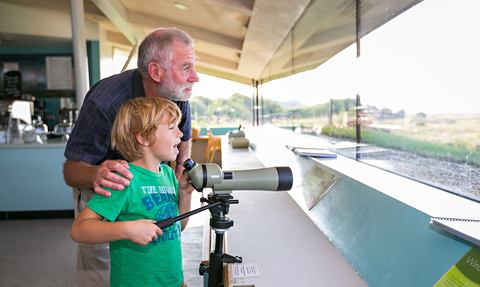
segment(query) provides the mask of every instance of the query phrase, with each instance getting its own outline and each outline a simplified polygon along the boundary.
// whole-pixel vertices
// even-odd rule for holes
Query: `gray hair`
[[[152,62],[159,62],[161,67],[165,70],[169,69],[172,60],[174,56],[173,49],[174,43],[178,42],[187,46],[193,46],[193,39],[185,32],[176,28],[159,28],[150,32],[141,43],[138,49],[138,63],[137,61],[138,70],[144,78],[148,77],[148,65]]]

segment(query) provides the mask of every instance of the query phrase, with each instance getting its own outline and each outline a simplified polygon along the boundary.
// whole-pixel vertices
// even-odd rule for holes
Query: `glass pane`
[[[361,39],[360,71],[358,75],[360,79],[358,92],[361,98],[362,109],[361,126],[361,142],[366,145],[360,149],[359,160],[396,173],[476,200],[480,200],[480,83],[478,79],[480,63],[480,38],[476,36],[480,28],[480,19],[476,13],[480,8],[480,2],[476,0],[449,1],[441,0],[429,0],[419,3]],[[383,15],[366,13],[362,18],[362,30],[370,24]],[[383,1],[386,6],[399,1]],[[390,12],[385,8],[383,17]],[[371,23],[363,27],[364,18],[366,23]]]
[[[261,98],[262,117],[261,122],[262,125],[275,125],[290,128],[292,125],[292,115],[290,111],[292,92],[289,88],[285,89],[285,81],[288,81],[290,75],[292,75],[292,34],[290,32],[273,57],[262,75],[265,76],[261,81],[262,85],[259,89],[259,95]]]
[[[355,0],[348,1],[342,0],[332,0],[330,1],[312,1],[305,13],[292,30],[293,34],[293,67],[294,73],[298,73],[314,69],[321,65],[348,47],[355,43],[356,39],[356,25]]]
[[[292,74],[292,33],[290,32],[287,36],[284,41],[280,46],[270,61],[265,71],[268,72],[268,78],[264,78],[264,82],[270,81],[281,78],[287,77]]]
[[[348,121],[348,113],[354,111],[355,101],[355,88],[352,82],[354,77],[355,51],[355,14],[338,16],[339,11],[349,10],[349,3],[338,1],[313,1],[292,30],[292,32],[282,45],[269,66],[270,75],[268,83],[263,84],[264,108],[264,124],[274,125],[287,128],[297,133],[304,133],[316,136],[330,135],[334,132],[331,126],[344,127]],[[294,75],[285,77],[289,73]],[[330,139],[336,141],[335,137]]]
[[[122,49],[114,48],[113,60],[114,70],[117,74],[121,71],[125,64],[128,59],[129,53],[131,52],[123,50]],[[137,58],[133,56],[129,64],[126,69],[126,70],[133,69],[137,68]]]
[[[213,134],[218,135],[223,135],[230,131],[237,129],[240,126],[252,126],[252,109],[251,86],[207,75],[203,74],[198,74],[200,81],[194,85],[191,101],[192,126],[196,128],[200,128],[200,135],[206,135],[206,128],[211,128]]]

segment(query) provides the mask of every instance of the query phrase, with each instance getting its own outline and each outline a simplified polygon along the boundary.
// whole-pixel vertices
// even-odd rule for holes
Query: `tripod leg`
[[[223,248],[224,232],[216,232],[215,245],[215,251],[210,253],[210,260],[208,270],[209,275],[209,279],[208,286],[211,287],[223,287]]]
[[[216,235],[215,247],[215,251],[210,253],[210,260],[208,268],[209,279],[208,282],[208,287],[223,287],[223,263],[242,263],[242,257],[229,255],[230,254],[223,253],[223,245],[224,233],[219,231]]]

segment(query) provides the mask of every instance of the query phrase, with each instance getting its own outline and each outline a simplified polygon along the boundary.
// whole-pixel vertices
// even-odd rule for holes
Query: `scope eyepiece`
[[[190,171],[192,169],[196,166],[196,163],[192,160],[190,158],[186,160],[183,164],[183,166],[186,172]]]

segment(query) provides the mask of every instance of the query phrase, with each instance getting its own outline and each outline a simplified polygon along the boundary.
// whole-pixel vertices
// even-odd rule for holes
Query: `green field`
[[[476,119],[464,119],[448,120],[434,119],[418,124],[402,125],[400,129],[396,130],[382,131],[363,127],[361,133],[361,142],[381,147],[394,149],[402,151],[414,153],[422,156],[451,161],[458,163],[480,166],[480,120]],[[339,138],[343,138],[356,141],[356,129],[347,127],[338,127],[324,126],[322,129],[322,134]],[[399,124],[403,124],[403,122],[390,121],[381,123],[390,125]]]

